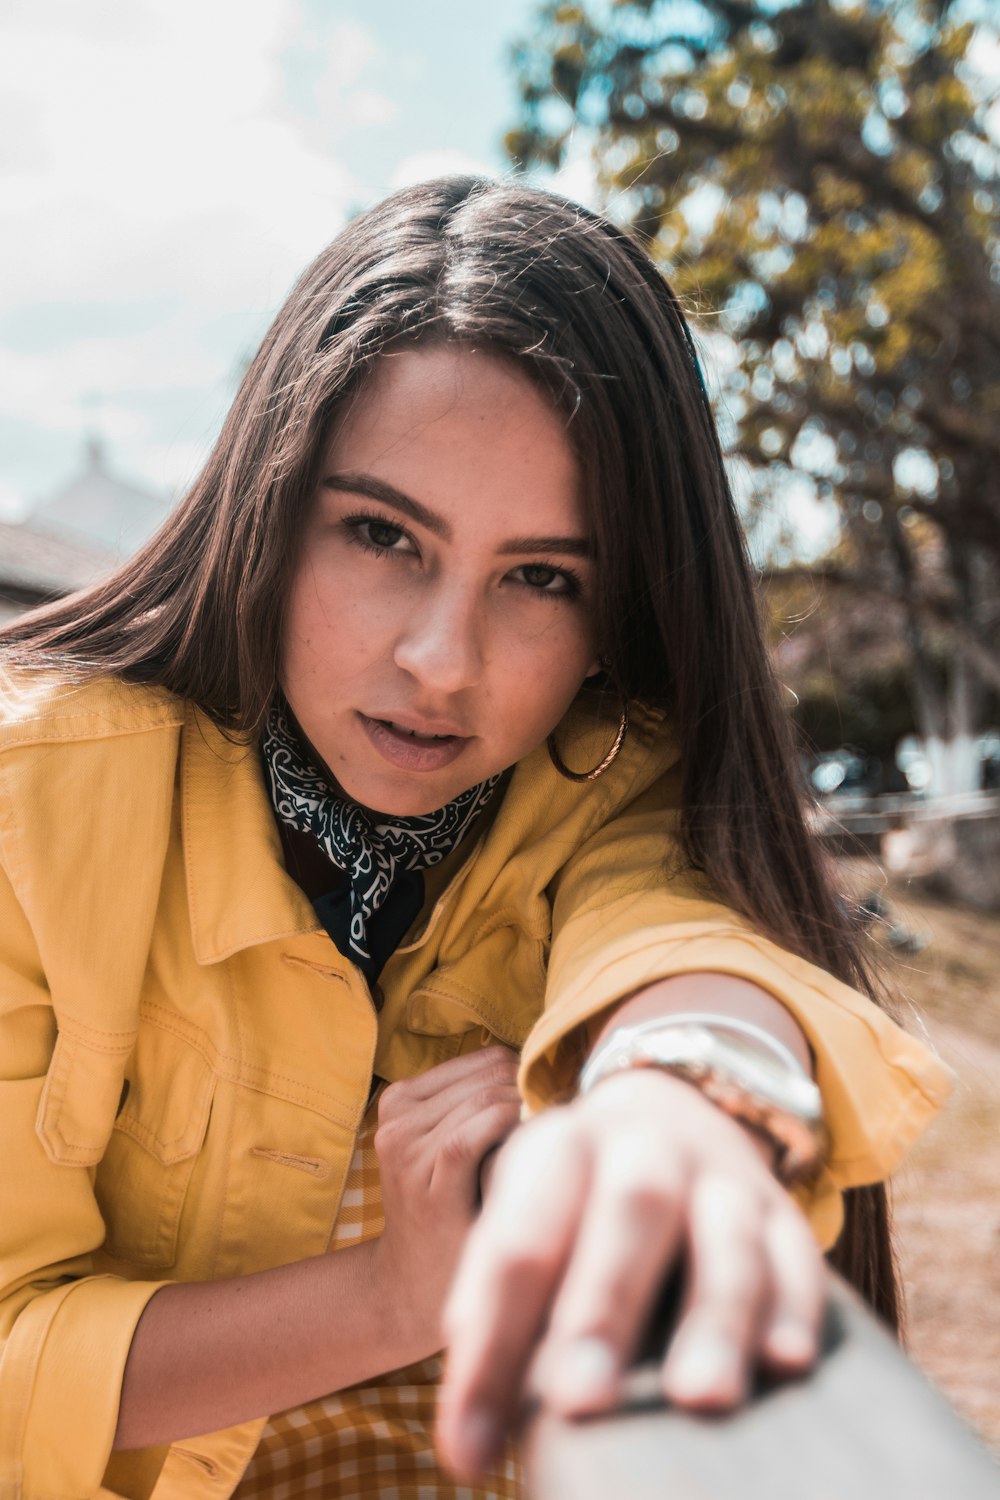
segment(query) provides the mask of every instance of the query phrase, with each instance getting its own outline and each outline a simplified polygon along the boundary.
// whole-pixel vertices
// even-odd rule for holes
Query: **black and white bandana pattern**
[[[463,792],[458,798],[430,814],[377,823],[358,804],[334,791],[325,775],[312,762],[291,725],[288,708],[280,699],[271,710],[261,744],[274,807],[279,818],[291,827],[313,836],[332,863],[347,874],[351,892],[344,953],[367,971],[372,964],[368,928],[376,913],[383,909],[400,874],[434,866],[459,844],[491,797],[501,779],[499,774]]]

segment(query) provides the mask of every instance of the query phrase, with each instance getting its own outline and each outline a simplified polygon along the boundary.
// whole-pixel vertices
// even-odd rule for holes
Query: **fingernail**
[[[488,1467],[500,1449],[502,1436],[498,1422],[491,1411],[482,1407],[472,1409],[462,1424],[458,1434],[457,1459],[459,1468],[470,1473],[481,1473]]]
[[[548,1394],[560,1407],[571,1410],[598,1402],[602,1403],[613,1398],[618,1371],[614,1352],[604,1340],[596,1337],[587,1337],[575,1340],[563,1349],[556,1360]]]
[[[695,1400],[711,1397],[736,1398],[741,1387],[741,1380],[738,1359],[731,1344],[718,1336],[705,1335],[684,1345],[679,1354],[671,1359],[667,1373],[670,1393],[678,1400]]]

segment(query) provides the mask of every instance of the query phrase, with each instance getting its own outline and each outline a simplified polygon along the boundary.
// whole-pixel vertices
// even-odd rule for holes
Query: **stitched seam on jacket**
[[[446,985],[429,980],[422,984],[414,993],[413,998],[423,995],[454,1002],[468,1004],[478,1019],[484,1022],[497,1035],[511,1035],[510,1025],[504,1025],[502,1017],[507,1014],[506,1009],[502,1012],[495,1002],[470,985],[450,979]],[[544,988],[545,965],[541,955],[544,945],[536,938],[533,942],[535,950],[532,956],[536,962],[540,979]]]
[[[106,1031],[92,1026],[66,1011],[60,1011],[58,1017],[59,1030],[94,1052],[110,1056],[128,1056],[134,1044],[138,1028],[134,1027],[117,1031]]]
[[[330,1164],[319,1158],[301,1156],[275,1149],[256,1146],[249,1149],[249,1155],[268,1160],[280,1165],[303,1171],[317,1178],[326,1178],[330,1172]]]
[[[179,1037],[197,1050],[219,1076],[229,1082],[244,1085],[293,1103],[302,1103],[352,1128],[355,1116],[345,1110],[338,1097],[288,1075],[273,1072],[262,1065],[249,1062],[228,1052],[222,1052],[199,1045],[184,1026],[174,1024],[172,1012],[154,1002],[143,1003],[142,1010],[152,1024]],[[270,1081],[289,1086],[284,1089],[267,1087]]]
[[[8,1389],[7,1398],[0,1400],[0,1450],[15,1454],[15,1476],[11,1493],[20,1500],[23,1478],[23,1461],[24,1437],[37,1377],[38,1367],[51,1324],[68,1296],[80,1282],[76,1282],[52,1292],[54,1303],[47,1319],[40,1319],[26,1347],[18,1350],[18,1364],[28,1377],[22,1381],[20,1399],[15,1402],[9,1399],[9,1389],[17,1384],[14,1380],[6,1382]],[[16,1338],[16,1328],[11,1336]],[[54,1500],[65,1500],[64,1496]]]
[[[0,740],[0,755],[41,744],[84,743],[117,738],[135,734],[154,733],[166,728],[180,727],[184,721],[183,717],[170,717],[134,725],[95,725],[93,729],[82,735],[72,729],[65,733],[60,732],[60,725],[73,725],[75,721],[94,718],[94,710],[86,710],[77,714],[61,715],[58,724],[48,724],[42,730],[42,720],[8,720]],[[37,733],[18,733],[22,725],[26,727],[37,722],[39,726]]]

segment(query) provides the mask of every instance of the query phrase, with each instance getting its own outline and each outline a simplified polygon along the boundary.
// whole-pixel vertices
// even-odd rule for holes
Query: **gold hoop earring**
[[[546,742],[551,762],[559,774],[574,783],[584,783],[596,780],[608,769],[618,756],[626,737],[629,721],[627,700],[623,698],[621,716],[616,737],[609,751],[596,767],[586,772],[576,772],[569,769],[563,762],[556,747],[554,733],[549,735]]]

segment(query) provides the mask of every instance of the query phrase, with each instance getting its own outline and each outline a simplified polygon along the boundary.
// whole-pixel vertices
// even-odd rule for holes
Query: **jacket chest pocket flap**
[[[108,1142],[122,1094],[125,1065],[133,1044],[132,1038],[119,1045],[96,1046],[66,1029],[59,1029],[40,1100],[36,1130],[50,1160],[59,1165],[91,1168],[101,1160]]]
[[[105,1250],[111,1255],[147,1268],[168,1268],[175,1263],[181,1214],[195,1163],[206,1137],[216,1077],[205,1052],[170,1030],[144,1022],[126,1072],[129,1087],[96,1176],[95,1191],[106,1225]]]
[[[516,922],[500,918],[477,933],[467,952],[453,961],[441,963],[411,994],[407,1006],[407,1025],[414,1033],[436,1036],[460,1034],[482,1025],[497,1041],[520,1049],[543,1008],[548,944],[544,939],[526,933]]]

